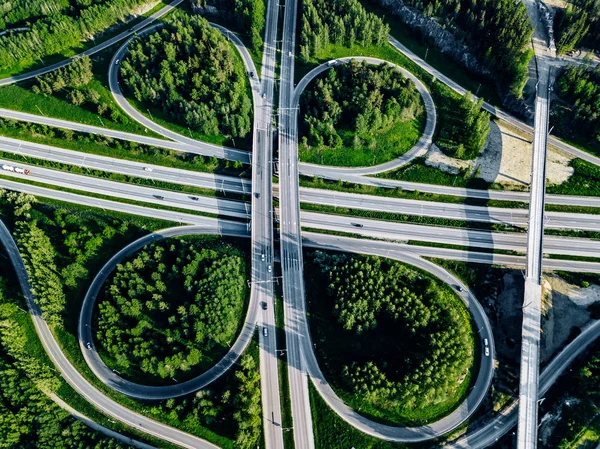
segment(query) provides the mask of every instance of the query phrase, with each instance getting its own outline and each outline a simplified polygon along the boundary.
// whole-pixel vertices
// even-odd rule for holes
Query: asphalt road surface
[[[284,315],[286,338],[288,379],[295,449],[314,449],[315,445],[308,388],[307,370],[301,350],[301,339],[311,340],[309,334],[301,334],[297,331],[306,317],[301,238],[299,198],[298,200],[297,111],[292,99],[294,79],[294,62],[296,42],[296,27],[298,4],[297,0],[286,0],[285,7],[281,49],[279,106],[278,117],[279,133],[280,213],[280,248],[283,283]]]
[[[117,139],[125,140],[175,151],[201,155],[234,161],[239,161],[245,164],[249,164],[251,156],[249,151],[229,149],[198,141],[194,144],[176,142],[120,131],[113,130],[59,119],[16,111],[9,110],[0,108],[0,117],[40,124],[59,128],[68,129],[79,132],[101,135]]]

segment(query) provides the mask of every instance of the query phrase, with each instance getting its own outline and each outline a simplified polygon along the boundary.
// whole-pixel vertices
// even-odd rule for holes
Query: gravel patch
[[[585,290],[569,284],[557,275],[545,275],[543,281],[544,300],[543,305],[541,355],[541,359],[542,363],[551,359],[554,354],[563,347],[571,335],[574,328],[582,328],[591,320],[590,315],[585,306],[577,303],[573,299],[573,292],[580,290]]]
[[[532,144],[531,140],[495,122],[490,122],[490,132],[484,148],[477,159],[468,161],[457,159],[447,156],[436,146],[432,145],[426,156],[426,164],[450,174],[457,175],[465,170],[473,172],[479,177],[490,183],[502,184],[508,187],[515,187],[528,188],[532,161]],[[547,180],[550,185],[560,184],[568,180],[574,171],[569,165],[571,158],[553,149],[549,149],[547,155]]]

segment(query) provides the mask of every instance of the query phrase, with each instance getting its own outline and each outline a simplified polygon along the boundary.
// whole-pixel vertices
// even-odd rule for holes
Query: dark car
[[[360,228],[364,227],[364,225],[359,223],[351,223],[352,226]]]
[[[261,307],[264,311],[265,310],[267,309],[267,303],[265,301],[261,301]]]
[[[155,196],[155,198],[160,200],[164,200],[164,196],[158,195],[153,195],[154,198]]]
[[[191,196],[189,197],[191,200],[198,201],[199,199],[199,198],[195,196]]]

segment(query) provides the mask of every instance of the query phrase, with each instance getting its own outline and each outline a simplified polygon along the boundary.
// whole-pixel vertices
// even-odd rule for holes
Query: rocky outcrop
[[[426,16],[420,10],[406,6],[402,0],[374,0],[380,5],[402,20],[407,26],[423,35],[428,41],[442,52],[463,65],[470,70],[483,75],[491,75],[490,70],[483,65],[473,54],[469,52],[468,48],[462,40],[457,38],[454,33],[444,28],[434,19]]]

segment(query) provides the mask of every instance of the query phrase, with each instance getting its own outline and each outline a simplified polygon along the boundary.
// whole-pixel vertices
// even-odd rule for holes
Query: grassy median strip
[[[525,230],[516,226],[501,225],[501,224],[449,219],[424,216],[392,213],[339,207],[305,203],[301,203],[301,209],[304,211],[322,212],[330,215],[334,215],[356,217],[402,223],[421,224],[431,226],[440,226],[458,228],[465,228],[479,230],[488,230],[491,232],[524,232]]]
[[[161,210],[171,211],[181,213],[207,217],[214,218],[225,218],[234,221],[243,221],[245,220],[229,216],[221,217],[220,215],[211,213],[188,209],[158,205],[154,203],[149,203],[141,201],[129,200],[115,196],[110,196],[90,193],[84,190],[79,190],[61,187],[38,182],[20,178],[16,178],[3,175],[0,172],[0,179],[4,179],[12,181],[64,192],[71,193],[92,198],[96,198],[116,202]]]
[[[239,162],[220,160],[215,157],[205,156],[150,146],[128,141],[93,134],[76,132],[70,130],[0,118],[0,135],[16,139],[77,151],[83,154],[88,153],[119,159],[123,159],[138,162],[146,162],[150,164],[189,170],[235,176],[250,177],[249,167]]]
[[[221,191],[189,185],[173,183],[159,180],[155,180],[151,177],[147,178],[142,178],[134,176],[117,173],[85,168],[31,157],[25,157],[21,155],[5,152],[0,150],[0,159],[7,159],[47,168],[70,173],[114,181],[117,182],[134,184],[147,187],[177,192],[194,194],[211,197],[225,197],[231,200],[241,201],[245,201],[249,199],[248,195],[244,195],[232,192],[228,193],[221,193]]]

